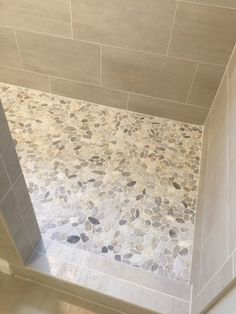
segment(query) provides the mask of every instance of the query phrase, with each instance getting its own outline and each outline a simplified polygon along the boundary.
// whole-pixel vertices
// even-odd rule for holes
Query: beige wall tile
[[[207,194],[206,204],[208,206],[204,216],[204,221],[203,240],[205,241],[215,224],[224,213],[225,216],[227,205],[227,80],[225,75],[214,103],[210,116],[208,154],[208,160],[206,172],[207,190],[203,192]]]
[[[173,34],[170,49],[170,55],[207,62],[219,64],[226,64],[231,53],[236,40],[236,10],[226,9],[201,5],[197,5],[189,3],[180,2],[178,7]]]
[[[20,67],[21,65],[18,53],[15,37],[13,30],[13,29],[5,27],[0,27],[0,41],[1,45],[0,58],[0,64],[3,65],[16,67]]]
[[[166,98],[177,101],[185,101],[187,97],[195,70],[196,64],[192,62],[184,61],[157,55],[148,54],[144,53],[109,47],[103,47],[102,52],[102,86],[117,89],[163,98]]]
[[[219,6],[231,8],[236,8],[236,4],[235,0],[188,0],[188,2],[190,2],[195,3],[208,5]],[[181,1],[185,1],[183,0],[178,0]]]
[[[71,37],[71,30],[70,7],[70,0],[59,0],[55,1],[51,0],[46,0],[36,1],[24,0],[10,1],[0,0],[0,17],[1,25],[12,26],[18,28],[28,29],[28,30],[32,31],[50,33],[63,36],[67,36]]]
[[[229,170],[228,175],[229,201],[228,206],[229,204],[229,215],[230,241],[229,246],[231,251],[236,248],[236,206],[235,208],[236,200],[236,192],[235,194],[236,186],[236,139],[235,141],[236,135],[236,50],[235,50],[229,66],[229,72],[228,79],[229,77],[228,95],[229,97],[228,112],[228,164]]]
[[[232,269],[233,271],[233,266],[232,257],[226,261],[226,262],[219,271],[210,282],[206,285],[197,298],[193,301],[191,314],[197,314],[205,312],[204,310],[208,304],[215,300],[215,298],[221,294],[228,286],[231,282],[233,278]]]
[[[134,94],[130,94],[129,99],[128,108],[129,110],[157,116],[190,123],[197,124],[204,124],[208,111],[208,109],[187,105],[185,104],[168,101],[163,100],[151,97],[148,97]]]
[[[202,288],[208,281],[224,263],[227,257],[227,231],[228,233],[227,216],[224,212],[212,229],[210,234],[204,244],[202,248],[201,264],[200,283],[200,288]]]
[[[84,84],[77,82],[70,81],[62,79],[54,78],[50,78],[51,82],[51,86],[52,92],[58,95],[66,96],[91,102],[104,105],[125,109],[127,108],[127,103],[128,93],[108,89]]]
[[[100,79],[100,49],[99,45],[81,42],[68,39],[22,31],[17,31],[17,36],[23,61],[23,65],[25,69],[46,74],[49,74],[74,80],[83,81],[92,84],[98,84]]]
[[[203,224],[205,212],[208,210],[207,203],[207,199],[208,195],[207,191],[208,187],[208,183],[206,180],[207,158],[208,152],[208,147],[209,125],[209,116],[204,126],[203,138],[202,142],[201,165],[199,183],[198,197],[196,217],[194,235],[193,252],[192,256],[191,277],[191,282],[193,285],[192,295],[194,298],[199,291],[200,287],[200,272],[201,254],[202,242]]]
[[[220,66],[211,65],[203,64],[199,64],[198,67],[191,91],[189,96],[188,103],[195,105],[209,108],[211,105],[213,101],[223,75],[225,68]]]
[[[0,81],[5,83],[26,87],[43,91],[47,92],[51,91],[49,89],[49,84],[47,76],[36,73],[28,72],[23,70],[13,69],[2,66],[0,66]]]
[[[140,50],[162,53],[166,53],[173,22],[176,4],[174,0],[122,0],[79,0],[72,0],[72,13],[74,34],[75,38],[96,42]]]

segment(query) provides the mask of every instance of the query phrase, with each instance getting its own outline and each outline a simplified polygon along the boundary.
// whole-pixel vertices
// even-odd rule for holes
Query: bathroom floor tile
[[[4,84],[0,84],[0,94],[6,113],[24,174],[41,231],[44,238],[105,256],[120,262],[132,265],[174,279],[189,280],[199,172],[202,127],[98,105]]]

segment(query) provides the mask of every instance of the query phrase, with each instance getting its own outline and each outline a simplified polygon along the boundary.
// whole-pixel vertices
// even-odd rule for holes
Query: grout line
[[[223,9],[236,10],[236,8],[230,7],[226,7],[222,5],[223,6],[219,5],[215,5],[207,3],[201,2],[194,2],[186,0],[177,0],[177,1],[190,4],[195,5],[201,5],[199,6],[203,5],[202,6],[214,7],[222,9],[223,7]]]
[[[194,83],[197,73],[199,65],[197,63],[196,66],[192,81],[190,87],[189,92],[187,96],[185,104],[186,103],[187,104],[189,100],[190,96]]]
[[[23,68],[23,60],[21,56],[19,45],[19,44],[16,33],[16,29],[14,27],[13,29],[14,35],[16,43],[18,53],[21,66],[22,70]]]
[[[193,313],[192,312],[192,306],[193,292],[193,284],[191,284],[190,293],[190,299],[189,310],[189,314]]]
[[[73,30],[73,26],[72,11],[72,0],[69,0],[70,12],[70,22],[71,30],[72,40],[74,37]]]
[[[169,52],[171,44],[172,38],[173,35],[175,22],[178,8],[178,1],[176,1],[176,5],[174,13],[173,21],[171,30],[170,35],[170,36],[167,48],[166,55],[169,56]]]
[[[150,55],[158,56],[177,60],[185,61],[202,64],[217,66],[221,67],[225,67],[227,65],[223,64],[212,63],[210,62],[193,59],[174,56],[168,55],[161,53],[148,51],[142,50],[138,50],[126,47],[118,46],[109,44],[105,44],[97,42],[87,41],[82,39],[72,38],[64,36],[60,36],[55,34],[42,32],[32,31],[22,28],[18,28],[18,30],[36,34],[48,36],[53,37],[70,40],[76,41],[93,45],[101,45],[101,46],[114,48],[124,50],[138,53],[142,53]],[[7,26],[3,25],[0,24],[0,27],[5,27],[13,29],[11,26]]]
[[[230,224],[229,205],[229,70],[227,66],[226,73],[226,95],[227,99],[226,108],[226,197],[227,195],[226,201],[227,221],[227,256],[229,255],[230,251],[230,234],[229,236],[230,230]]]
[[[102,45],[100,45],[100,87],[102,87]]]

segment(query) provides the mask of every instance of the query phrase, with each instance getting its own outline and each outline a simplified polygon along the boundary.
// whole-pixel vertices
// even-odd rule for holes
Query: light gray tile
[[[0,66],[0,81],[5,83],[26,87],[43,91],[47,92],[51,91],[49,89],[49,84],[47,76],[36,73],[29,72],[22,70],[7,68],[3,66]]]
[[[227,231],[228,233],[227,216],[225,212],[219,219],[219,220],[212,229],[210,234],[207,239],[204,243],[202,249],[201,265],[200,284],[201,289],[223,264],[227,258]]]
[[[209,108],[211,105],[213,101],[223,75],[225,68],[220,66],[211,65],[203,64],[199,64],[198,68],[193,84],[191,91],[189,96],[188,103],[199,106]]]
[[[236,4],[235,0],[188,0],[188,2],[190,2],[195,3],[208,5],[219,6],[231,8],[236,8]],[[183,0],[178,0],[181,1],[185,1]]]
[[[33,71],[74,80],[83,81],[86,83],[94,84],[98,84],[100,79],[100,49],[99,45],[86,43],[68,39],[45,35],[22,31],[17,31],[17,36],[23,61],[23,65],[25,69]]]
[[[178,7],[173,34],[170,49],[170,55],[190,59],[219,64],[226,64],[228,60],[236,40],[236,10],[226,9],[201,5],[197,5],[189,3],[180,2]]]
[[[162,53],[166,53],[173,22],[176,4],[175,0],[145,0],[147,1],[139,0],[79,0],[72,0],[72,8],[73,28],[75,38],[96,42],[140,50]]]
[[[170,100],[180,101],[185,101],[187,97],[195,70],[196,64],[191,62],[169,58],[164,56],[148,54],[144,53],[109,47],[103,47],[102,52],[102,86],[122,90],[153,96],[161,98],[166,98]]]
[[[9,128],[6,122],[5,124],[0,125],[0,135],[1,133],[0,140],[0,153],[7,170],[8,175],[10,179],[11,183],[14,183],[15,181],[21,173],[21,169],[18,157],[16,153]]]
[[[5,167],[3,162],[1,158],[1,155],[0,158],[0,201],[7,192],[10,189],[11,185],[9,179],[7,175]]]
[[[226,215],[227,201],[227,83],[226,76],[225,76],[219,89],[210,114],[208,154],[208,160],[206,172],[207,190],[203,193],[207,193],[206,206],[207,209],[204,216],[204,226],[203,237],[205,241],[215,224],[223,214]]]
[[[207,307],[214,302],[219,295],[223,293],[223,292],[233,280],[233,272],[232,274],[233,266],[232,257],[230,257],[227,261],[217,273],[214,277],[204,288],[201,292],[192,303],[192,310],[191,314],[196,314],[203,313],[206,308]]]
[[[185,314],[189,313],[189,303],[172,297],[167,295],[162,294],[149,289],[146,289],[141,286],[135,285],[101,273],[92,270],[88,268],[84,268],[81,272],[78,280],[78,284],[83,286],[89,289],[98,291],[116,299],[120,299],[127,302],[147,309],[151,311],[163,313],[168,314]],[[129,313],[138,313],[136,312],[128,312]]]
[[[235,50],[233,56],[229,65],[228,78],[229,76],[228,89],[229,87],[228,93],[229,97],[228,112],[228,159],[229,157],[228,164],[228,178],[229,200],[229,212],[230,234],[229,241],[230,251],[236,248],[236,212],[235,208],[236,200],[236,196],[235,192],[236,186],[236,140],[235,142],[236,126],[235,120],[236,114],[236,92],[235,88],[236,84],[236,52]]]
[[[186,104],[173,102],[155,98],[151,97],[141,96],[143,95],[130,94],[129,98],[128,109],[134,111],[140,112],[146,114],[153,115],[161,117],[175,120],[189,123],[198,124],[202,125],[204,122],[208,113],[208,109],[192,106]]]
[[[32,205],[30,197],[26,184],[23,174],[17,180],[14,185],[13,188],[13,192],[17,201],[18,206],[20,209],[23,216],[27,216],[31,211],[33,211]]]
[[[1,214],[3,218],[14,243],[19,255],[21,256],[23,262],[26,262],[32,254],[33,249],[28,237],[27,230],[26,232],[26,227],[18,209],[16,200],[12,191],[10,191],[4,198],[0,203]]]
[[[112,259],[89,252],[87,255],[85,262],[86,267],[90,268],[96,271],[122,279],[128,282],[137,284],[146,288],[149,288],[158,292],[165,293],[170,295],[184,300],[189,301],[190,297],[190,284],[176,280],[173,280],[156,275],[151,272],[146,271],[123,263],[118,263]]]
[[[0,27],[0,40],[1,44],[0,63],[2,65],[17,67],[20,67],[21,65],[18,53],[15,36],[13,30],[13,29],[5,27]]]
[[[58,95],[66,96],[87,101],[94,103],[115,107],[123,109],[126,109],[127,103],[128,93],[108,89],[79,83],[80,82],[76,82],[55,78],[51,78],[51,84],[52,92]]]
[[[8,1],[0,0],[0,17],[1,25],[14,26],[12,27],[27,29],[31,31],[50,33],[63,36],[71,36],[70,4],[70,0],[57,0],[56,2],[51,0],[32,1],[26,0]]]

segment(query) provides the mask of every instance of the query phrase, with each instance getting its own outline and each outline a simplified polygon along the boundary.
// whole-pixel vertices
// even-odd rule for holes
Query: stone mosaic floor
[[[101,106],[0,83],[0,95],[4,106],[20,160],[43,236],[75,247],[107,256],[118,261],[148,270],[174,279],[189,280],[195,215],[202,131],[201,127]]]

